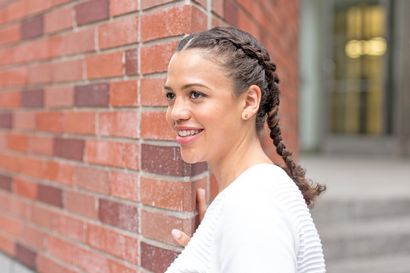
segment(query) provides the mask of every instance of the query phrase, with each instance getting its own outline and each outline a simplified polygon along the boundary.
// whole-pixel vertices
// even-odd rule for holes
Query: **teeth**
[[[179,130],[178,132],[178,136],[182,137],[191,136],[195,135],[201,132],[201,130]]]

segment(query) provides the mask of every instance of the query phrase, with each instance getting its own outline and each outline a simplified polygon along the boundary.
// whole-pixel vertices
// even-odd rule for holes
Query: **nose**
[[[173,105],[169,106],[168,111],[170,115],[171,120],[175,123],[181,122],[189,119],[191,114],[190,111],[188,103],[181,98],[177,98],[174,102]]]

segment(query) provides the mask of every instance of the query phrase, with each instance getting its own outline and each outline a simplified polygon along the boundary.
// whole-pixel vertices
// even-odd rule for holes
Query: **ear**
[[[242,119],[245,120],[249,119],[255,115],[258,111],[261,99],[262,93],[262,92],[259,86],[255,85],[251,85],[248,89],[248,90],[243,93],[244,105],[244,107],[242,113]]]

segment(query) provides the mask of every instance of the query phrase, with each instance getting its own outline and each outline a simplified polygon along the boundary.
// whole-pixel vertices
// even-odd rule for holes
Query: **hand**
[[[196,192],[196,198],[198,210],[199,220],[199,222],[201,222],[205,214],[207,206],[206,205],[205,191],[203,188],[199,188]],[[190,240],[192,238],[182,231],[177,229],[172,229],[171,233],[175,241],[180,245],[185,247],[188,243]]]

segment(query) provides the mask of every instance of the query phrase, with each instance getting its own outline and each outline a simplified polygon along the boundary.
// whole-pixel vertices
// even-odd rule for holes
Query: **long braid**
[[[305,177],[305,170],[293,160],[291,152],[287,150],[286,146],[283,141],[282,134],[281,130],[279,126],[279,110],[280,98],[279,96],[280,90],[278,86],[279,80],[277,75],[274,69],[269,71],[273,76],[273,81],[271,92],[273,95],[272,102],[272,106],[271,110],[267,114],[267,123],[270,130],[270,137],[273,141],[274,146],[275,145],[277,153],[281,156],[286,165],[286,170],[289,176],[291,177],[302,193],[304,198],[307,205],[311,207],[316,196],[317,196],[322,192],[326,190],[326,186],[318,184],[314,185]],[[267,67],[273,67],[272,65]]]

